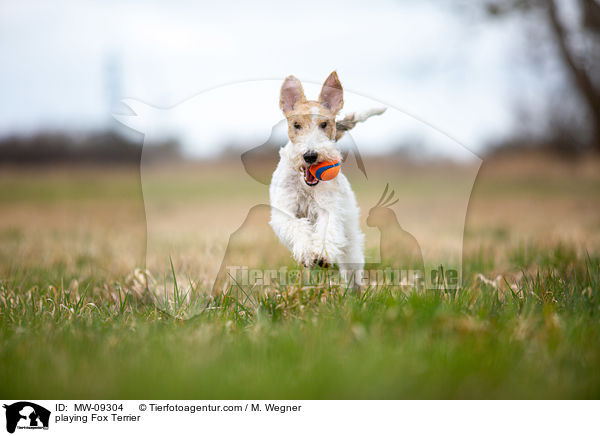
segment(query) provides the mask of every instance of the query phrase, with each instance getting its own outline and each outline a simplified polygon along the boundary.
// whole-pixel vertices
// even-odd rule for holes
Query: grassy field
[[[0,179],[0,396],[7,398],[459,398],[600,398],[600,161],[563,162],[534,156],[486,162],[480,172],[468,208],[463,255],[463,286],[457,291],[408,291],[386,288],[354,294],[333,286],[291,287],[275,292],[211,298],[207,293],[223,253],[223,237],[239,224],[239,212],[268,199],[265,186],[235,179],[235,166],[207,167],[190,166],[149,169],[144,175],[144,191],[155,200],[144,209],[139,168],[108,168],[1,169]],[[407,212],[418,214],[421,205],[440,193],[427,188],[439,173],[437,168],[405,167],[400,174],[383,163],[375,178],[393,182]],[[364,215],[371,205],[369,187],[356,187]],[[367,228],[367,254],[377,251],[371,229]],[[464,169],[454,166],[449,172],[459,179]],[[443,233],[431,237],[444,247]],[[407,174],[419,183],[406,183]]]

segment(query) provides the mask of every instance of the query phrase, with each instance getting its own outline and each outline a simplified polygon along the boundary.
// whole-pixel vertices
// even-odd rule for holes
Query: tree
[[[600,154],[600,86],[598,82],[600,78],[600,6],[596,0],[576,0],[579,17],[578,22],[569,28],[561,17],[560,11],[555,0],[493,0],[486,3],[486,9],[491,16],[500,16],[511,13],[520,12],[525,13],[535,11],[540,12],[539,16],[544,17],[548,29],[552,35],[556,55],[567,73],[571,88],[575,90],[579,97],[586,116],[588,128],[588,146]],[[586,40],[586,44],[579,44],[576,48],[571,39]]]

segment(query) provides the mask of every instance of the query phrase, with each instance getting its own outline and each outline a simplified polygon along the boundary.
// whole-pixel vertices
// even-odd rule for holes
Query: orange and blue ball
[[[338,161],[325,161],[310,166],[309,169],[310,173],[316,178],[321,181],[329,181],[335,178],[339,173],[342,164]]]

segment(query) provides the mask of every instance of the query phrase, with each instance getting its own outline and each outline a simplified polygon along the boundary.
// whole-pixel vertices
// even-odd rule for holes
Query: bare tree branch
[[[566,32],[558,16],[555,0],[546,0],[546,8],[552,32],[553,31],[558,47],[560,56],[570,72],[574,80],[576,86],[591,112],[593,125],[592,128],[593,134],[592,141],[592,145],[598,151],[600,151],[600,96],[598,91],[585,70],[577,64],[567,42],[567,37]]]

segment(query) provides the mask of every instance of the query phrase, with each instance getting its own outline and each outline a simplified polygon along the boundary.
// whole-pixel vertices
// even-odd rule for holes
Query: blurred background
[[[359,127],[370,146],[360,151],[374,156],[374,164],[389,170],[380,183],[397,180],[414,216],[420,203],[411,203],[410,196],[422,198],[425,191],[395,178],[401,167],[403,174],[413,174],[422,188],[441,168],[459,176],[470,163],[439,141],[440,131],[484,161],[469,206],[467,233],[477,254],[503,243],[517,245],[530,240],[566,240],[590,250],[597,246],[600,136],[600,6],[596,0],[419,0],[328,3],[307,0],[295,5],[272,1],[247,3],[236,2],[80,1],[58,0],[52,3],[28,1],[0,2],[0,182],[2,259],[5,273],[32,263],[60,271],[125,274],[144,263],[146,225],[139,166],[144,135],[120,124],[112,114],[132,115],[132,107],[121,103],[124,98],[156,108],[174,108],[208,91],[254,81],[280,81],[291,73],[313,87],[336,69],[348,95],[362,96],[407,114],[418,122],[391,129],[374,122]],[[208,213],[201,222],[219,234],[218,225],[232,217],[227,229],[237,227],[240,218],[230,211],[237,195],[258,203],[266,198],[264,186],[236,183],[241,153],[264,142],[273,126],[281,120],[276,94],[255,95],[242,91],[226,99],[214,99],[212,119],[192,119],[183,124],[156,123],[145,142],[148,160],[157,163],[153,187],[157,185],[163,232],[176,237],[179,222],[197,223],[197,214],[181,214],[171,204],[177,199],[186,207],[208,199],[226,198],[221,214]],[[215,250],[205,230],[196,240],[187,233],[180,235],[182,263],[195,264],[198,250],[214,258],[222,247]],[[235,101],[248,103],[251,99],[272,110],[251,110],[232,118]],[[367,213],[380,192],[381,185],[369,192],[361,206]]]
[[[454,0],[284,1],[0,0],[0,398],[137,398],[600,398],[600,261],[600,0]],[[323,81],[335,69],[344,87],[345,113],[383,104],[388,111],[357,126],[342,140],[359,148],[368,178],[360,169],[355,152],[342,165],[359,202],[368,263],[398,256],[396,240],[423,257],[424,267],[462,267],[461,291],[404,295],[391,288],[350,297],[340,287],[292,287],[245,298],[206,299],[222,264],[266,269],[293,262],[268,225],[269,179],[278,158],[272,152],[285,141],[285,123],[278,107],[278,88],[290,73],[301,79],[309,98],[315,98]],[[378,203],[387,186],[394,195]],[[247,286],[249,295],[265,289]]]
[[[292,73],[307,82],[321,83],[330,71],[337,70],[346,89],[411,113],[482,156],[499,146],[557,148],[575,152],[599,148],[600,116],[598,63],[600,56],[600,7],[596,0],[564,0],[388,1],[328,3],[306,1],[294,7],[271,1],[251,5],[232,2],[84,1],[60,0],[51,4],[36,1],[2,2],[0,17],[0,113],[1,160],[46,160],[50,154],[60,154],[55,141],[67,148],[82,147],[88,138],[94,154],[113,154],[127,144],[114,145],[123,138],[106,134],[116,130],[137,145],[142,141],[118,128],[110,113],[124,111],[119,100],[129,97],[157,107],[171,107],[203,91],[228,84],[253,80],[281,79]],[[413,132],[405,132],[405,137],[377,137],[373,149],[419,141]],[[215,129],[213,155],[231,145],[231,130]],[[31,147],[46,151],[18,156],[19,139],[29,141]],[[248,114],[250,123],[272,125],[272,121],[259,112]],[[185,140],[185,132],[163,132],[175,141]],[[86,159],[78,148],[70,159]]]

